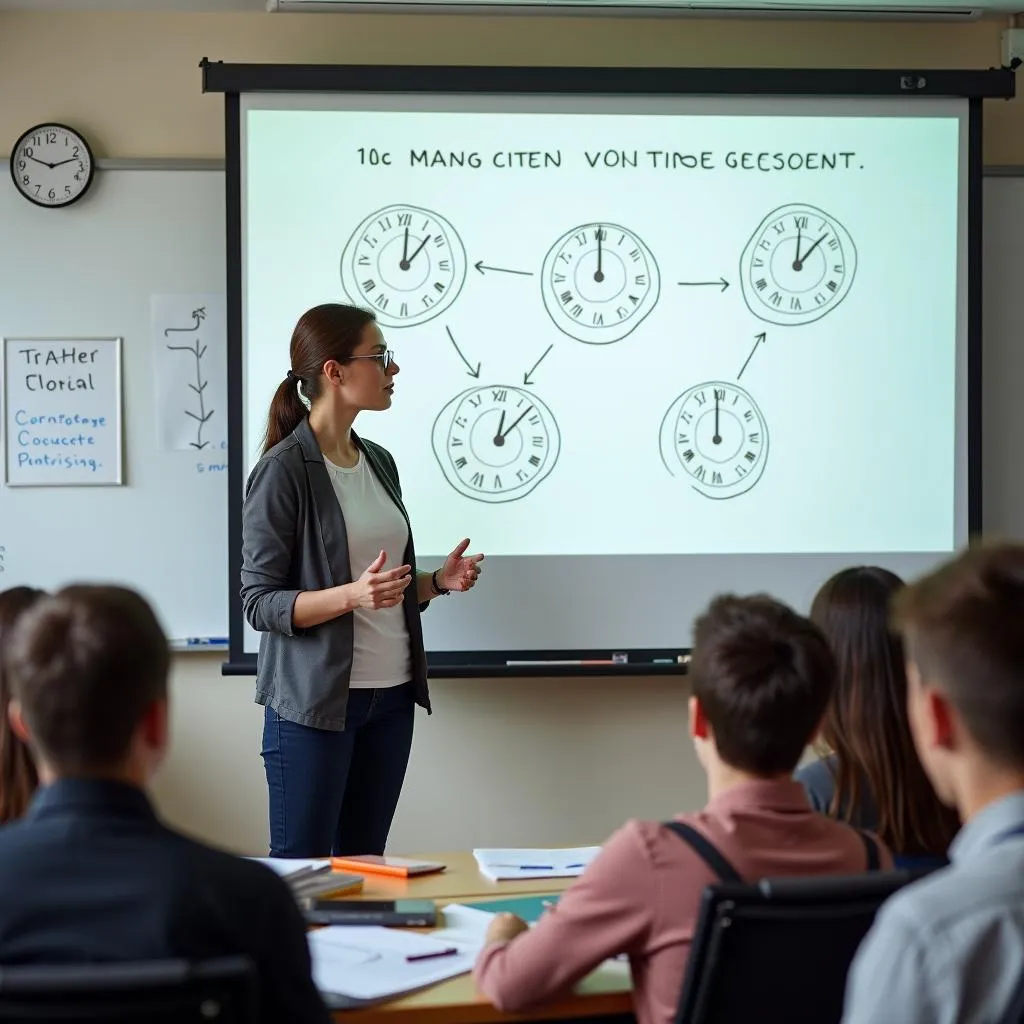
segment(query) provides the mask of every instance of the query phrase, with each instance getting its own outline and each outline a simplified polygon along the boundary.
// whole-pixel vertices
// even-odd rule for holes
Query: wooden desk
[[[472,853],[467,851],[417,855],[415,859],[441,862],[447,865],[445,872],[406,879],[364,872],[365,885],[362,892],[346,898],[351,899],[389,899],[411,897],[449,902],[453,900],[562,892],[572,879],[558,878],[494,882],[480,873]]]
[[[477,993],[471,975],[463,975],[396,1000],[364,1009],[339,1011],[333,1017],[340,1024],[507,1024],[520,1021],[547,1022],[581,1020],[610,1024],[633,1020],[631,988],[628,969],[601,968],[583,980],[572,995],[525,1014],[507,1014],[498,1010]]]
[[[550,1022],[581,1020],[611,1024],[633,1021],[631,982],[627,965],[604,965],[579,983],[572,995],[525,1014],[504,1014],[477,993],[471,974],[465,974],[395,1000],[361,1009],[337,1011],[333,1018],[340,1024],[508,1024],[519,1021]],[[344,898],[354,900],[408,897],[433,899],[440,909],[444,904],[518,895],[539,895],[562,892],[573,879],[551,879],[493,882],[480,874],[471,852],[417,855],[417,859],[440,861],[448,866],[444,873],[405,879],[366,874],[363,892]]]

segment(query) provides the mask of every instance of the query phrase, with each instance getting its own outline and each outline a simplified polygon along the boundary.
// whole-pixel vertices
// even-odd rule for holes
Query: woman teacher
[[[360,411],[389,409],[398,369],[371,312],[347,305],[327,304],[312,308],[300,318],[291,337],[290,367],[272,399],[263,453],[249,477],[243,508],[241,594],[246,619],[261,634],[256,701],[265,707],[262,753],[269,787],[270,855],[284,857],[383,854],[411,751],[415,703],[430,711],[420,613],[431,599],[474,587],[483,555],[466,556],[469,540],[462,540],[435,572],[418,572],[409,519],[403,504],[395,461],[387,450],[357,435],[351,427]]]

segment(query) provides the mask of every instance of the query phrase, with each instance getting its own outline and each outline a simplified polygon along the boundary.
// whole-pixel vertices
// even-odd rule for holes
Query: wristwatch
[[[431,583],[434,594],[438,596],[447,596],[450,594],[450,590],[440,587],[437,581],[437,570],[435,570],[431,575]]]

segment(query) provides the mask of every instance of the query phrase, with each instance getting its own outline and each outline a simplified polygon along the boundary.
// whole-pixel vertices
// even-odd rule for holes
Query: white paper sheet
[[[287,878],[300,872],[307,873],[314,870],[319,871],[325,871],[330,870],[330,858],[298,859],[263,857],[253,857],[248,859],[254,860],[268,867],[283,878]]]
[[[464,941],[442,931],[427,935],[374,926],[332,926],[310,933],[308,939],[312,958],[314,982],[321,992],[363,1000],[382,999],[418,989],[470,971],[482,944],[472,940]],[[453,948],[457,950],[456,954],[410,962],[406,957],[444,951]]]
[[[600,850],[599,845],[585,848],[541,849],[475,849],[473,853],[482,874],[494,881],[514,879],[531,879],[557,877],[578,877]]]
[[[467,943],[478,942],[480,950],[484,947],[487,928],[496,914],[477,908],[456,904],[450,904],[442,908],[446,924],[445,933],[460,941]],[[619,954],[603,961],[594,971],[607,971],[621,976],[629,972],[629,959],[627,954]],[[528,927],[533,928],[537,922],[533,922]],[[435,937],[442,933],[434,932]]]
[[[226,347],[226,310],[224,296],[219,294],[158,294],[151,296],[150,305],[159,442],[162,449],[200,452],[226,451],[227,426]]]

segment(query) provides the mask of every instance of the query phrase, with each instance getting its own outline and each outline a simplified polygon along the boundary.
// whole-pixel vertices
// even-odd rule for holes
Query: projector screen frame
[[[226,271],[228,386],[228,484],[232,495],[244,492],[244,458],[230,456],[243,451],[243,337],[241,95],[245,93],[334,93],[545,94],[853,96],[862,97],[954,97],[968,100],[967,267],[967,515],[969,536],[976,536],[981,527],[982,335],[982,100],[1015,96],[1015,75],[1010,69],[905,71],[897,69],[612,68],[231,64],[201,60],[203,91],[224,93],[227,262]],[[688,649],[603,650],[427,651],[431,678],[515,676],[680,675],[687,671]],[[258,656],[245,651],[245,625],[238,586],[241,567],[241,502],[229,505],[229,656],[222,669],[224,675],[255,675]]]

